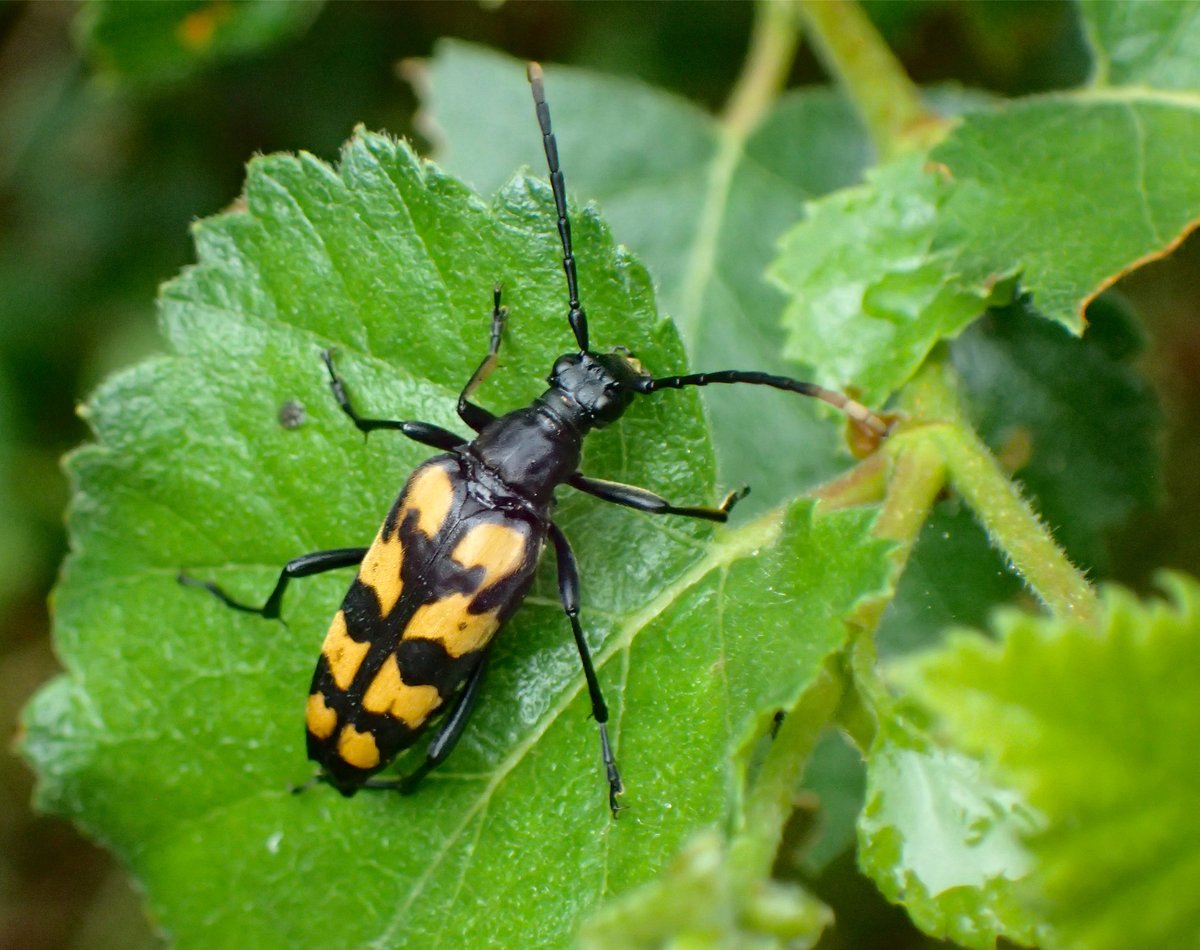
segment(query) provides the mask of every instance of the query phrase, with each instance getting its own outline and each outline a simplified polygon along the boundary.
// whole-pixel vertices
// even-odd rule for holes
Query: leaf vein
[[[1140,116],[1132,104],[1128,104],[1126,108],[1132,124],[1134,133],[1134,150],[1136,166],[1136,186],[1135,191],[1138,197],[1141,215],[1155,245],[1160,246],[1165,243],[1155,222],[1152,210],[1150,206],[1146,180],[1146,132]]]

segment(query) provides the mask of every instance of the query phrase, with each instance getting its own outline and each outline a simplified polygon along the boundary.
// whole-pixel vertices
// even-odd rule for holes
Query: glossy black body
[[[479,460],[484,469],[500,480],[510,492],[527,499],[548,517],[555,487],[568,481],[578,470],[585,434],[617,420],[632,401],[634,393],[628,384],[646,376],[632,358],[620,353],[609,354],[579,353],[559,357],[548,380],[551,386],[528,407],[515,410],[486,423],[475,439],[462,450]]]

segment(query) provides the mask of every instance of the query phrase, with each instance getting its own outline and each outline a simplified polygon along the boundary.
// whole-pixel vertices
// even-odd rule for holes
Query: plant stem
[[[883,509],[876,524],[875,533],[882,538],[898,542],[899,547],[893,554],[898,567],[902,567],[915,543],[935,501],[945,485],[946,469],[937,447],[920,433],[910,434],[900,433],[893,451],[894,460]]]
[[[951,483],[968,504],[996,547],[1033,592],[1054,615],[1092,622],[1098,617],[1099,603],[1087,579],[1069,560],[1030,505],[965,419],[958,401],[952,369],[936,352],[907,389],[906,400],[927,419],[939,421],[923,428],[924,437],[937,448]]]
[[[721,124],[733,139],[743,141],[758,124],[784,85],[799,41],[799,21],[795,6],[786,0],[759,0],[745,62],[721,117]]]
[[[783,720],[751,789],[744,810],[746,821],[733,840],[730,850],[731,880],[744,887],[769,877],[787,818],[795,809],[794,796],[815,745],[837,706],[842,693],[841,678],[825,670]]]
[[[745,63],[717,126],[718,138],[706,185],[703,206],[684,281],[679,313],[675,315],[686,339],[690,339],[699,320],[714,265],[720,230],[726,210],[734,173],[743,154],[747,140],[760,123],[785,83],[799,40],[799,22],[792,2],[759,0]]]
[[[886,453],[878,450],[853,468],[839,476],[812,489],[808,494],[819,501],[822,511],[834,511],[878,502],[885,497],[888,473],[888,462]]]
[[[926,149],[940,139],[947,126],[943,120],[927,111],[921,103],[918,90],[861,8],[851,0],[797,0],[799,9],[816,51],[826,69],[839,83],[860,114],[881,158],[886,160],[909,151]]]
[[[1094,591],[1084,576],[1068,559],[1043,523],[976,434],[963,424],[941,431],[939,442],[953,485],[971,506],[994,544],[1008,559],[1030,588],[1053,614],[1090,622],[1098,618],[1099,605]]]

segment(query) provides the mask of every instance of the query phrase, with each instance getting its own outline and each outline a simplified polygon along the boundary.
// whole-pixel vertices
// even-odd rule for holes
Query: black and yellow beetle
[[[492,638],[525,597],[547,538],[555,550],[560,598],[578,649],[600,738],[612,812],[623,787],[607,733],[608,714],[579,620],[579,579],[570,544],[552,519],[555,487],[564,484],[607,501],[653,514],[671,514],[723,522],[746,489],[729,494],[718,507],[678,507],[646,489],[588,477],[578,470],[584,435],[617,420],[638,394],[719,383],[764,385],[821,399],[837,407],[878,438],[887,433],[886,422],[857,402],[813,384],[759,372],[735,370],[655,378],[623,347],[604,354],[590,350],[586,316],[579,297],[564,185],[539,65],[530,63],[528,73],[542,134],[558,221],[569,302],[567,318],[579,349],[556,360],[545,392],[530,405],[497,417],[469,400],[496,365],[506,313],[495,287],[489,351],[459,395],[457,414],[477,435],[472,441],[427,422],[364,418],[353,407],[328,351],[322,354],[337,404],[363,433],[388,428],[446,452],[422,464],[406,482],[371,546],[314,552],[288,561],[267,601],[259,608],[237,602],[216,585],[180,574],[181,583],[205,588],[232,608],[276,619],[289,580],[353,565],[360,566],[323,644],[307,702],[307,755],[321,766],[321,778],[348,796],[363,787],[410,790],[448,755],[462,733],[477,698]],[[445,715],[420,768],[398,780],[371,780],[438,715]]]

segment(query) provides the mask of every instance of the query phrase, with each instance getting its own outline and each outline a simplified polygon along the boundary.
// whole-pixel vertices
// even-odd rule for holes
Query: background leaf
[[[947,627],[956,623],[984,623],[990,611],[1000,604],[1009,603],[1021,593],[1022,583],[1005,564],[1000,554],[993,549],[970,509],[959,498],[951,498],[935,506],[925,524],[898,584],[895,597],[888,605],[876,635],[881,656],[888,658],[940,642]]]
[[[1136,0],[1079,0],[1082,19],[1094,61],[1092,80],[1094,84],[1116,86],[1142,84],[1159,89],[1195,89],[1200,86],[1200,5],[1191,0],[1185,2],[1147,3]]]
[[[998,618],[999,642],[962,632],[943,648],[901,667],[896,673],[935,712],[957,747],[995,763],[997,775],[1021,791],[1044,818],[1044,825],[1025,836],[1036,861],[1023,903],[1047,914],[1057,933],[1047,947],[1187,946],[1200,937],[1194,880],[1199,832],[1190,794],[1198,779],[1194,751],[1200,739],[1194,672],[1200,664],[1200,586],[1193,579],[1175,576],[1166,579],[1173,603],[1140,603],[1118,589],[1108,589],[1103,630],[1010,612]]]
[[[1025,489],[1037,499],[1038,508],[1069,555],[1083,568],[1107,569],[1106,532],[1123,523],[1136,508],[1147,508],[1158,498],[1160,461],[1157,441],[1162,419],[1155,394],[1133,365],[1143,345],[1132,316],[1112,295],[1100,299],[1089,309],[1089,331],[1080,339],[1045,321],[1021,303],[990,312],[953,343],[952,362],[964,380],[964,395],[980,433],[1011,466]],[[971,622],[959,614],[958,623],[983,622],[982,616]]]
[[[1082,331],[1086,304],[1126,272],[1175,248],[1200,218],[1200,177],[1185,156],[1200,144],[1200,96],[1161,95],[1152,90],[1135,88],[1108,92],[1089,90],[1010,103],[1000,111],[970,114],[930,156],[947,167],[957,186],[939,226],[941,239],[964,248],[959,267],[970,280],[1019,268],[1022,288],[1031,294],[1036,309],[1077,333]]]
[[[795,358],[802,353],[818,367],[820,378],[833,388],[844,388],[852,381],[869,405],[884,401],[916,372],[936,342],[956,335],[986,307],[998,274],[975,285],[956,276],[956,248],[938,249],[936,239],[943,205],[954,192],[953,183],[937,172],[924,169],[922,156],[911,156],[868,172],[866,184],[836,193],[812,205],[805,221],[785,235],[769,276],[793,297],[783,318],[791,333],[787,352]]]
[[[877,402],[905,384],[937,341],[954,337],[990,304],[1008,304],[1015,276],[1039,312],[1080,334],[1087,304],[1125,273],[1174,249],[1200,220],[1200,179],[1186,157],[1200,144],[1200,97],[1179,87],[1190,75],[1172,65],[1179,50],[1200,42],[1200,20],[1181,10],[1123,19],[1129,5],[1114,4],[1102,33],[1112,43],[1130,27],[1130,50],[1151,35],[1151,19],[1172,18],[1178,33],[1139,56],[1139,75],[1121,70],[1126,86],[1095,86],[1074,92],[986,104],[960,99],[967,112],[930,153],[914,153],[871,171],[864,185],[814,202],[806,219],[787,233],[770,273],[792,298],[784,317],[791,356],[806,355],[825,384],[844,388],[850,379],[865,389],[868,402]],[[1140,84],[1141,74],[1167,77],[1167,91]],[[855,333],[846,332],[859,312],[872,318]]]
[[[152,5],[129,0],[89,0],[82,6],[77,31],[92,58],[109,79],[136,85],[147,85],[180,80],[216,59],[244,56],[283,42],[305,32],[322,6],[311,0],[243,0],[237,4],[220,0],[160,0]]]
[[[1038,916],[1019,903],[1017,883],[1029,873],[1034,861],[1021,843],[1021,833],[1036,826],[1036,818],[1019,796],[989,781],[977,762],[955,750],[940,748],[917,726],[894,715],[883,725],[867,760],[867,798],[859,823],[859,863],[890,900],[902,904],[924,933],[982,950],[994,947],[1000,936],[1031,947],[1040,943]]]

